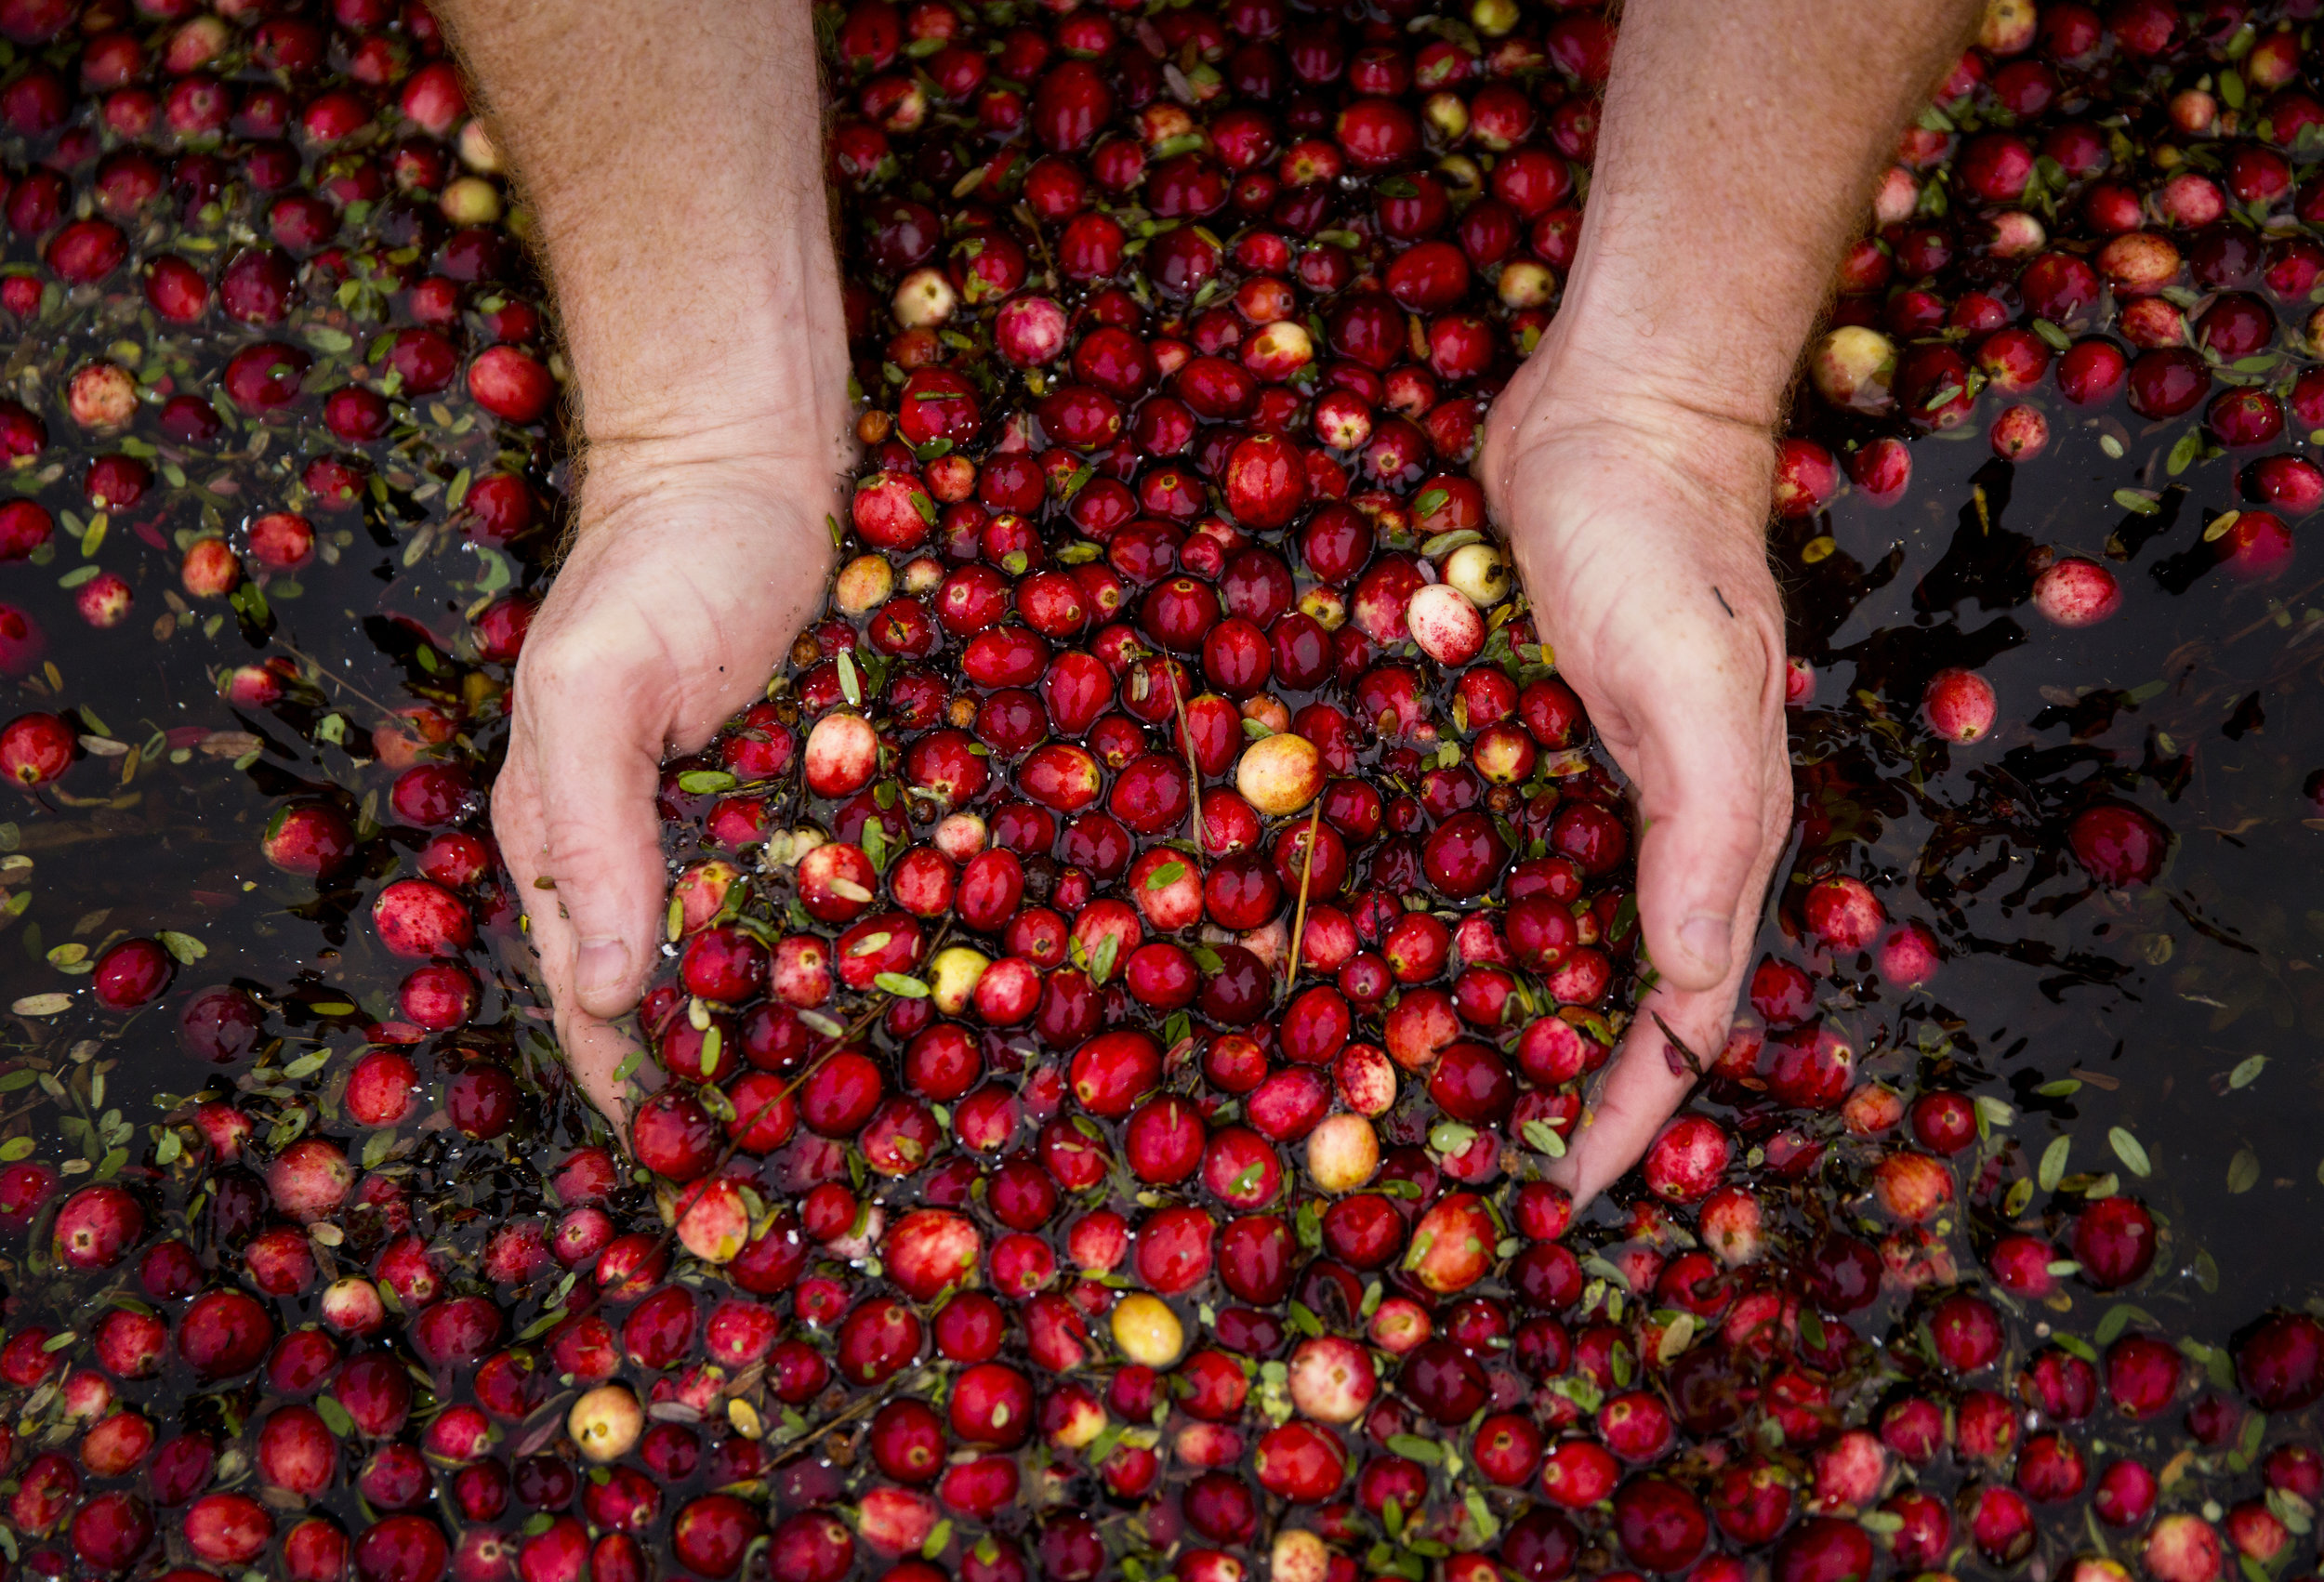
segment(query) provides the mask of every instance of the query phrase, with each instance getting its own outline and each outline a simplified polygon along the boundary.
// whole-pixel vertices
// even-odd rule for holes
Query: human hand
[[[1639,813],[1638,905],[1647,953],[1657,974],[1565,1156],[1551,1171],[1582,1203],[1632,1166],[1695,1084],[1684,1057],[1670,1053],[1657,1016],[1706,1063],[1723,1048],[1752,945],[1771,870],[1787,839],[1792,800],[1784,715],[1785,648],[1781,603],[1763,549],[1774,454],[1765,429],[1703,408],[1559,344],[1553,333],[1495,403],[1479,465],[1491,509],[1507,533],[1541,637],[1635,791]]]
[[[611,1021],[637,1003],[661,940],[667,882],[655,803],[662,758],[700,748],[734,711],[755,699],[821,599],[833,551],[824,514],[838,508],[837,476],[830,455],[746,455],[680,460],[668,446],[651,443],[595,452],[582,490],[579,534],[531,629],[517,669],[511,745],[492,801],[495,833],[526,908],[568,1065],[586,1095],[626,1136],[624,1089],[614,1074],[634,1045]]]

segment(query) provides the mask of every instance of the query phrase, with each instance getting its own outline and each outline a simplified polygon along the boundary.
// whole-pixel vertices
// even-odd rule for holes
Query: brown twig
[[[1204,838],[1202,813],[1201,772],[1196,759],[1182,692],[1178,681],[1178,665],[1167,653],[1163,657],[1164,672],[1169,682],[1175,716],[1181,736],[1181,743],[1190,774],[1191,837],[1196,849],[1193,856],[1195,870],[1198,878],[1204,877],[1201,853]]]
[[[858,1420],[887,1402],[895,1392],[906,1375],[899,1374],[891,1378],[886,1387],[853,1403],[799,1439],[785,1442],[775,1447],[781,1455],[789,1456],[799,1453],[854,1420]]]
[[[1289,953],[1287,961],[1284,988],[1287,995],[1296,981],[1300,969],[1306,910],[1308,905],[1313,858],[1320,822],[1321,798],[1320,792],[1314,801],[1302,856],[1300,882]]]
[[[276,642],[289,653],[310,666],[318,678],[352,693],[391,718],[396,711],[350,680],[335,674],[316,659],[284,639],[277,638]]]
[[[2272,601],[2276,607],[2266,615],[2225,639],[2225,644],[2232,644],[2276,622],[2278,613],[2289,610],[2292,604],[2324,587],[2324,579],[2318,579],[2293,595]]]
[[[1683,1059],[1684,1063],[1684,1071],[1675,1059],[1670,1061],[1673,1074],[1684,1074],[1689,1070],[1697,1080],[1705,1077],[1707,1066],[1679,1036],[1658,1011],[1650,1009],[1649,1014],[1665,1037],[1669,1048],[1666,1051],[1666,1061],[1672,1053]]]

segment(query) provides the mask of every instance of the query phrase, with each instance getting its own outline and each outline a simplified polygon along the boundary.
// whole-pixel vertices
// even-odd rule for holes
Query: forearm
[[[441,8],[535,218],[579,391],[585,437],[601,455],[643,446],[725,460],[748,447],[839,458],[849,368],[821,156],[822,128],[810,5],[801,0],[445,0]]]
[[[1840,256],[1860,226],[1875,176],[1890,160],[1897,133],[1963,44],[1978,4],[1968,0],[1631,0],[1622,16],[1582,234],[1553,336],[1564,358],[1594,371],[1593,384],[1650,392],[1761,430],[1775,424],[1802,347],[1821,308]]]

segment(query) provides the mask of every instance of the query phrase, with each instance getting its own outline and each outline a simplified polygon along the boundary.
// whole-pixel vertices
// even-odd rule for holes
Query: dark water
[[[2144,1193],[2171,1231],[2155,1299],[2185,1306],[2164,1322],[2218,1331],[2275,1302],[2298,1304],[2317,1295],[2324,1205],[2324,1070],[2314,1051],[2324,1024],[2324,914],[2315,892],[2324,826],[2303,782],[2324,760],[2322,556],[2308,534],[2278,579],[2251,585],[2216,567],[2200,538],[2206,522],[2238,506],[2232,456],[2168,471],[2180,424],[2146,432],[2128,411],[2089,418],[2053,402],[2052,449],[2028,465],[1995,460],[1977,424],[1915,443],[1912,488],[1886,510],[1843,494],[1826,521],[1794,525],[1779,536],[1798,649],[1818,665],[1816,699],[1793,733],[1802,798],[1822,808],[1835,833],[1813,859],[1874,881],[1895,914],[1917,914],[1945,940],[1950,959],[1921,994],[1868,993],[1859,1039],[1903,1047],[1883,1063],[1902,1074],[1927,1043],[1943,1040],[1963,1075],[2021,1113],[2012,1131],[2031,1156],[2070,1132],[2072,1172],[2122,1169],[2106,1138],[2119,1125],[2139,1139],[2154,1174],[2124,1182]],[[2103,786],[2169,826],[2172,852],[2158,884],[2132,896],[2099,891],[2064,851],[2061,817]],[[2027,554],[2043,547],[2105,560],[2121,578],[2122,609],[2094,628],[2059,629],[2027,604]],[[1948,664],[1980,667],[2000,699],[1994,733],[1966,748],[1931,741],[1912,721],[1925,679]],[[2159,514],[2127,511],[2115,497],[2124,488],[2158,491]],[[1827,531],[1837,548],[1811,566],[1801,553]],[[2051,1098],[2042,1088],[2078,1079],[2079,1090]]]

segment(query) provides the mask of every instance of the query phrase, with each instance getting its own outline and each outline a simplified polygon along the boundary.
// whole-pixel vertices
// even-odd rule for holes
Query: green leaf
[[[295,1081],[301,1080],[322,1070],[329,1061],[331,1051],[324,1049],[317,1049],[288,1062],[284,1069],[284,1078]]]
[[[1552,1158],[1563,1158],[1567,1151],[1564,1138],[1546,1121],[1537,1119],[1525,1122],[1521,1131],[1527,1146]]]
[[[1475,1140],[1477,1134],[1473,1128],[1456,1121],[1445,1120],[1437,1123],[1430,1129],[1429,1146],[1439,1154],[1449,1156],[1464,1153]]]
[[[1414,502],[1416,516],[1426,517],[1444,508],[1449,501],[1449,492],[1442,487],[1435,487],[1423,492]]]
[[[2055,1192],[2064,1177],[2071,1145],[2070,1136],[2061,1134],[2047,1146],[2040,1160],[2038,1172],[2038,1181],[2044,1192]]]
[[[2134,1175],[2142,1179],[2151,1175],[2151,1164],[2148,1155],[2135,1136],[2123,1127],[2116,1126],[2108,1130],[2108,1141],[2117,1157]]]
[[[916,978],[894,972],[882,972],[875,976],[875,986],[888,993],[905,998],[918,999],[927,997],[931,991],[925,983]]]
[[[2157,497],[2147,492],[2128,488],[2115,490],[2112,496],[2114,503],[2123,509],[2144,516],[2159,515],[2161,508]]]
[[[949,1518],[941,1519],[931,1530],[921,1548],[922,1559],[933,1561],[944,1553],[950,1541],[952,1534],[952,1523]]]
[[[2199,430],[2190,429],[2175,442],[2167,458],[2166,467],[2169,476],[2177,477],[2200,455],[2203,443]]]
[[[852,652],[842,648],[834,658],[842,692],[851,705],[860,707],[863,700],[862,687]]]
[[[1392,1454],[1431,1466],[1441,1465],[1444,1459],[1444,1449],[1437,1441],[1412,1434],[1389,1435],[1385,1446]]]
[[[2037,333],[2054,351],[2063,352],[2070,349],[2072,342],[2071,336],[2060,326],[2045,319],[2038,319],[2033,326]]]
[[[310,326],[304,331],[305,337],[310,345],[324,352],[343,352],[352,349],[354,343],[352,337],[343,331],[319,324]]]
[[[689,794],[697,795],[720,794],[732,788],[738,783],[733,774],[722,770],[695,770],[682,772],[679,777],[680,789]]]
[[[350,1414],[331,1395],[326,1394],[317,1397],[315,1409],[334,1436],[345,1438],[354,1431],[354,1423]]]
[[[1471,544],[1485,542],[1485,535],[1472,529],[1457,529],[1436,534],[1424,541],[1421,547],[1423,556],[1433,560]]]
[[[1186,864],[1182,862],[1170,861],[1157,865],[1143,882],[1143,888],[1150,892],[1170,886],[1185,876],[1188,871]]]
[[[2265,1055],[2255,1054],[2246,1058],[2234,1068],[2229,1076],[2230,1090],[2240,1089],[2249,1086],[2257,1079],[2267,1064],[2269,1059]]]
[[[2233,1194],[2241,1194],[2249,1192],[2257,1185],[2261,1173],[2261,1163],[2256,1154],[2249,1145],[2239,1149],[2232,1158],[2227,1172],[2227,1191]]]

